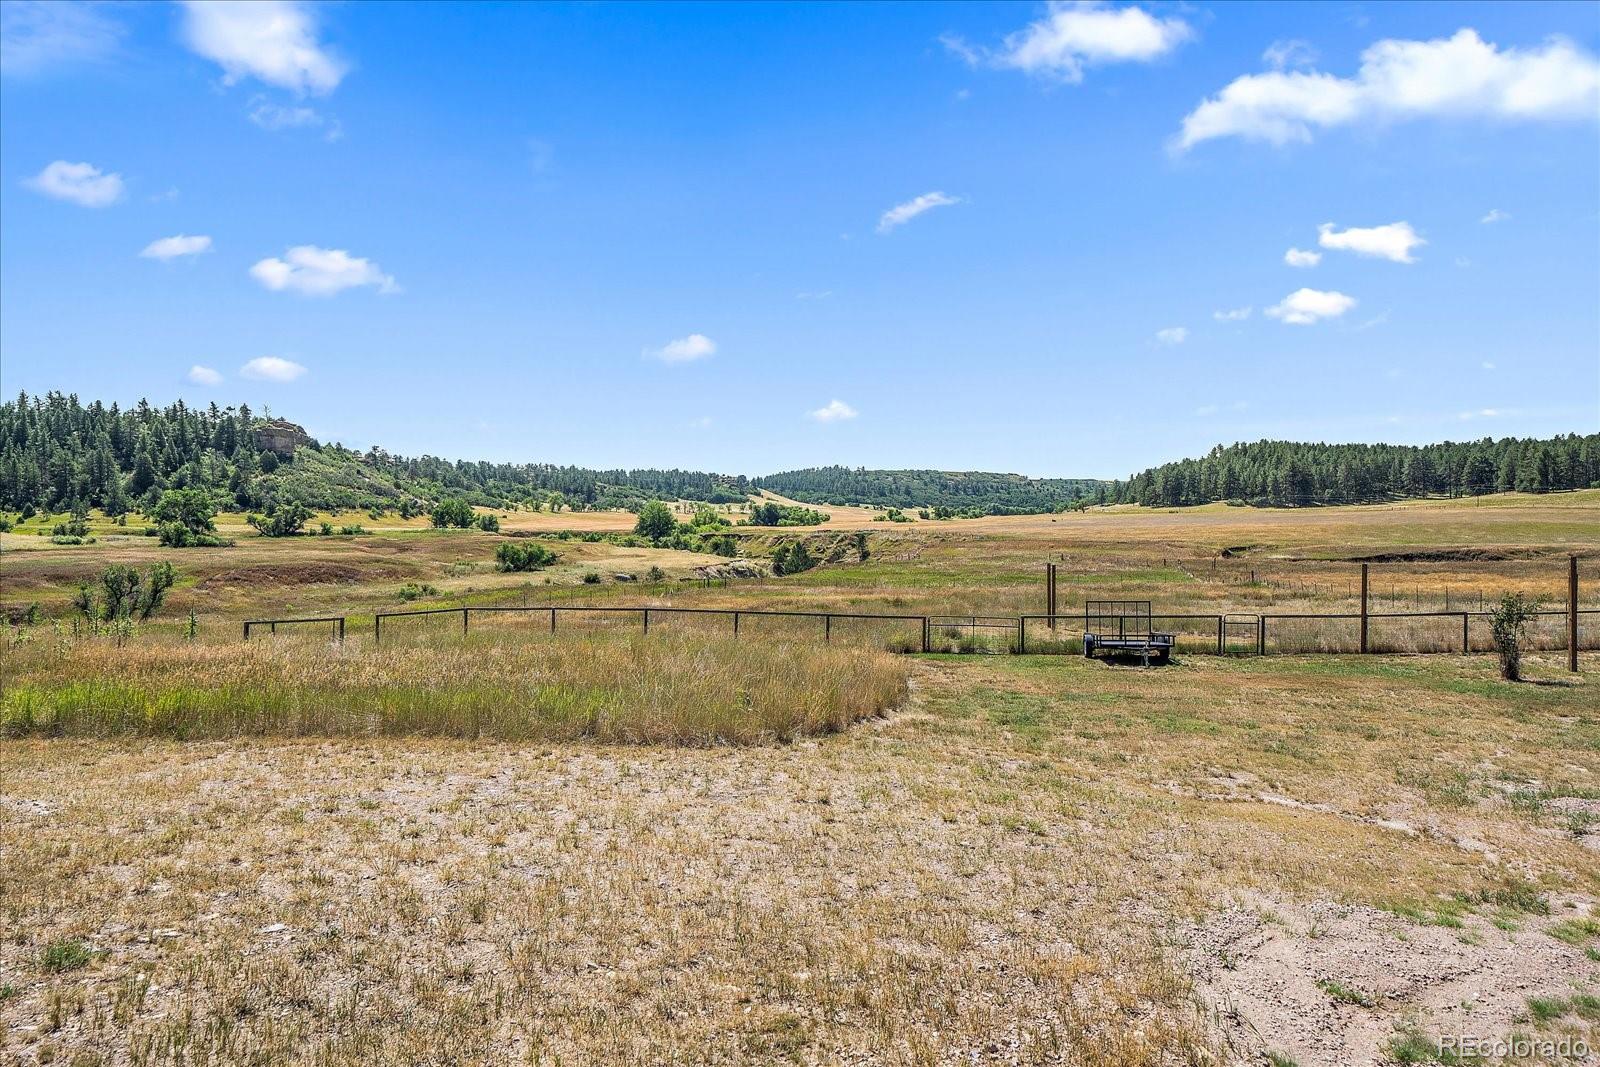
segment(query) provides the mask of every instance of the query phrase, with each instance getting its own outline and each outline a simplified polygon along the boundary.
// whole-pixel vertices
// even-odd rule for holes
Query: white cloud
[[[306,128],[323,130],[324,141],[338,141],[343,135],[342,124],[337,118],[325,115],[310,107],[299,105],[288,107],[277,104],[259,95],[251,99],[248,115],[251,122],[264,129],[271,131]]]
[[[1247,306],[1235,309],[1220,310],[1213,312],[1213,318],[1220,322],[1241,321],[1246,320],[1252,315],[1252,307]]]
[[[1160,58],[1194,35],[1189,25],[1178,18],[1157,18],[1140,7],[1113,7],[1098,0],[1066,2],[1052,2],[1045,16],[1006,38],[998,51],[976,48],[949,34],[941,38],[946,47],[971,65],[988,64],[1072,83],[1082,82],[1085,67],[1112,63],[1147,62]]]
[[[1561,37],[1531,49],[1505,48],[1483,41],[1474,30],[1465,27],[1451,37],[1427,41],[1381,40],[1365,50],[1357,76],[1348,79],[1314,71],[1275,71],[1239,77],[1186,116],[1174,146],[1180,152],[1209,139],[1232,136],[1279,144],[1311,141],[1313,128],[1429,117],[1488,118],[1511,121],[1594,117],[1600,102],[1600,61]]]
[[[1490,408],[1484,408],[1476,410],[1460,412],[1457,417],[1463,421],[1469,421],[1481,418],[1495,418],[1509,413],[1500,409]]]
[[[709,429],[713,424],[713,419],[709,416],[702,416],[692,420],[689,424],[690,428],[697,429]]]
[[[677,363],[690,362],[709,357],[717,352],[717,345],[711,338],[699,333],[693,333],[688,336],[671,341],[657,349],[646,349],[643,354],[647,357],[657,359],[666,363]]]
[[[939,191],[933,191],[919,196],[885,211],[880,218],[877,228],[878,233],[885,234],[925,212],[938,207],[954,205],[961,202],[960,198],[947,195]]]
[[[184,39],[191,50],[223,67],[225,84],[233,85],[248,77],[298,93],[325,94],[335,89],[348,70],[348,64],[328,50],[317,38],[317,21],[311,6],[291,0],[255,0],[245,3],[222,0],[185,0]]]
[[[1357,301],[1348,295],[1334,291],[1321,291],[1308,288],[1302,288],[1285,297],[1279,304],[1266,309],[1265,314],[1288,324],[1310,325],[1322,319],[1341,316],[1355,306]]]
[[[823,290],[819,291],[802,291],[796,293],[796,300],[822,300],[831,298],[834,295],[832,290]]]
[[[1200,417],[1207,417],[1218,413],[1220,409],[1219,405],[1215,404],[1207,404],[1199,407],[1194,410],[1194,415]]]
[[[223,375],[214,369],[203,365],[193,365],[188,372],[187,378],[194,383],[207,386],[217,386],[223,382]]]
[[[119,173],[105,173],[88,163],[74,163],[58,160],[46,166],[37,176],[25,180],[23,184],[47,196],[89,207],[106,207],[121,199],[124,191],[123,179]]]
[[[292,382],[306,373],[307,368],[296,362],[278,357],[267,356],[253,359],[244,364],[239,371],[241,376],[249,380],[285,383]]]
[[[1287,265],[1298,268],[1310,268],[1316,266],[1322,260],[1322,254],[1312,250],[1302,250],[1292,246],[1284,254],[1284,261]]]
[[[833,399],[825,406],[810,412],[809,417],[820,422],[832,422],[852,419],[857,417],[858,413],[854,408],[838,399]]]
[[[1413,263],[1412,249],[1428,243],[1415,232],[1409,223],[1403,221],[1370,228],[1350,228],[1337,232],[1333,223],[1324,223],[1318,227],[1320,245],[1328,249],[1349,251],[1364,256],[1382,258],[1401,263]]]
[[[1485,360],[1481,362],[1480,367],[1485,371],[1492,371],[1496,369],[1496,365],[1494,362]]]
[[[1485,214],[1480,220],[1481,223],[1488,224],[1509,220],[1511,218],[1510,214],[1495,207]]]
[[[30,76],[44,73],[64,65],[102,60],[117,52],[125,27],[108,15],[109,8],[101,5],[52,0],[6,0],[0,7],[0,71],[9,76]]]
[[[283,259],[271,257],[259,261],[250,268],[250,274],[263,286],[274,291],[290,290],[312,296],[329,296],[349,288],[372,285],[382,294],[398,293],[399,289],[393,277],[384,273],[378,265],[365,258],[351,256],[347,251],[304,245],[288,249]]]
[[[175,258],[199,254],[210,250],[212,246],[212,237],[180,235],[158,239],[150,243],[138,254],[142,257],[169,261]]]
[[[1316,50],[1306,41],[1299,39],[1275,40],[1265,51],[1262,60],[1275,70],[1283,70],[1290,67],[1308,67],[1315,63],[1317,56]]]
[[[1160,329],[1155,334],[1157,341],[1162,344],[1175,346],[1181,344],[1187,339],[1189,331],[1186,327],[1178,326]]]

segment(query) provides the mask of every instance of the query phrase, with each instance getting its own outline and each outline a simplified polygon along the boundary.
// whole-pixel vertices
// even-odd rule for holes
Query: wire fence
[[[1081,654],[1090,619],[1083,614],[1027,614],[1015,616],[881,614],[632,605],[534,606],[469,606],[377,613],[373,618],[374,642],[437,641],[443,626],[461,634],[606,633],[626,632],[718,635],[757,640],[814,640],[901,652],[985,654]],[[1489,613],[1469,611],[1351,613],[1262,613],[1150,614],[1150,630],[1173,635],[1174,653],[1231,655],[1388,653],[1393,654],[1474,653],[1494,651]],[[1567,649],[1572,614],[1549,610],[1534,612],[1528,627],[1528,648],[1546,651]],[[328,625],[335,640],[345,640],[346,616],[251,620],[244,622],[244,638],[261,629],[275,635],[279,626]],[[1578,651],[1600,651],[1600,608],[1576,610]]]

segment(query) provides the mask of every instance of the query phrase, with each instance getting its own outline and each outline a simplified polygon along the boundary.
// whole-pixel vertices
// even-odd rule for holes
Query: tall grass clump
[[[283,639],[234,644],[136,642],[120,649],[98,639],[9,649],[0,701],[0,735],[143,736],[189,739],[247,736],[433,736],[513,740],[533,739],[700,745],[759,743],[837,731],[898,704],[906,693],[906,667],[892,655],[846,649],[677,635],[521,636],[486,635],[431,644],[380,648]]]

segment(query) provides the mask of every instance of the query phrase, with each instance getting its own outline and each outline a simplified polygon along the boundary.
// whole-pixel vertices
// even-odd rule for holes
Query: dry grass
[[[40,640],[11,648],[5,663],[0,733],[107,737],[133,735],[188,739],[270,735],[321,736],[418,735],[509,740],[593,738],[610,742],[702,744],[753,743],[835,731],[897,704],[904,698],[906,665],[890,656],[823,647],[663,635],[608,635],[577,638],[520,635],[513,640],[482,636],[436,645],[375,648],[308,638],[211,645],[137,640],[120,649],[108,638]]]
[[[1419,917],[1470,914],[1477,902],[1594,893],[1600,879],[1586,850],[1559,824],[1556,799],[1600,790],[1600,723],[1589,688],[1498,684],[1486,661],[1206,661],[1146,672],[1057,658],[922,661],[908,709],[839,734],[782,746],[706,749],[469,743],[440,738],[222,741],[23,739],[0,743],[0,850],[10,859],[0,877],[0,982],[15,990],[0,1006],[7,1050],[21,1062],[149,1063],[1064,1063],[1107,1066],[1215,1063],[1225,1058],[1178,948],[1187,923],[1241,894],[1380,905]],[[1593,984],[1600,970],[1552,932],[1549,944],[1579,961],[1527,992],[1566,996],[1569,979]],[[75,943],[91,953],[84,966],[52,971],[43,960],[56,943]],[[1410,1018],[1415,1004],[1386,999],[1380,1018]],[[1517,918],[1565,934],[1562,917]],[[1556,664],[1535,660],[1535,677],[1557,674]],[[1495,859],[1457,842],[1484,841]]]

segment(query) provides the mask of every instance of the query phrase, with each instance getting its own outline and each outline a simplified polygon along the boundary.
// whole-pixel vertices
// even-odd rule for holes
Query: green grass
[[[92,952],[83,942],[70,939],[59,939],[49,943],[40,954],[40,968],[47,973],[59,973],[79,969],[87,965],[92,958]]]
[[[1369,1008],[1374,1006],[1375,1002],[1371,996],[1359,990],[1332,979],[1321,979],[1316,982],[1317,986],[1330,996],[1335,1001]]]
[[[1570,945],[1581,946],[1586,942],[1600,937],[1600,920],[1587,917],[1576,917],[1563,920],[1548,927],[1545,931],[1551,936]]]

